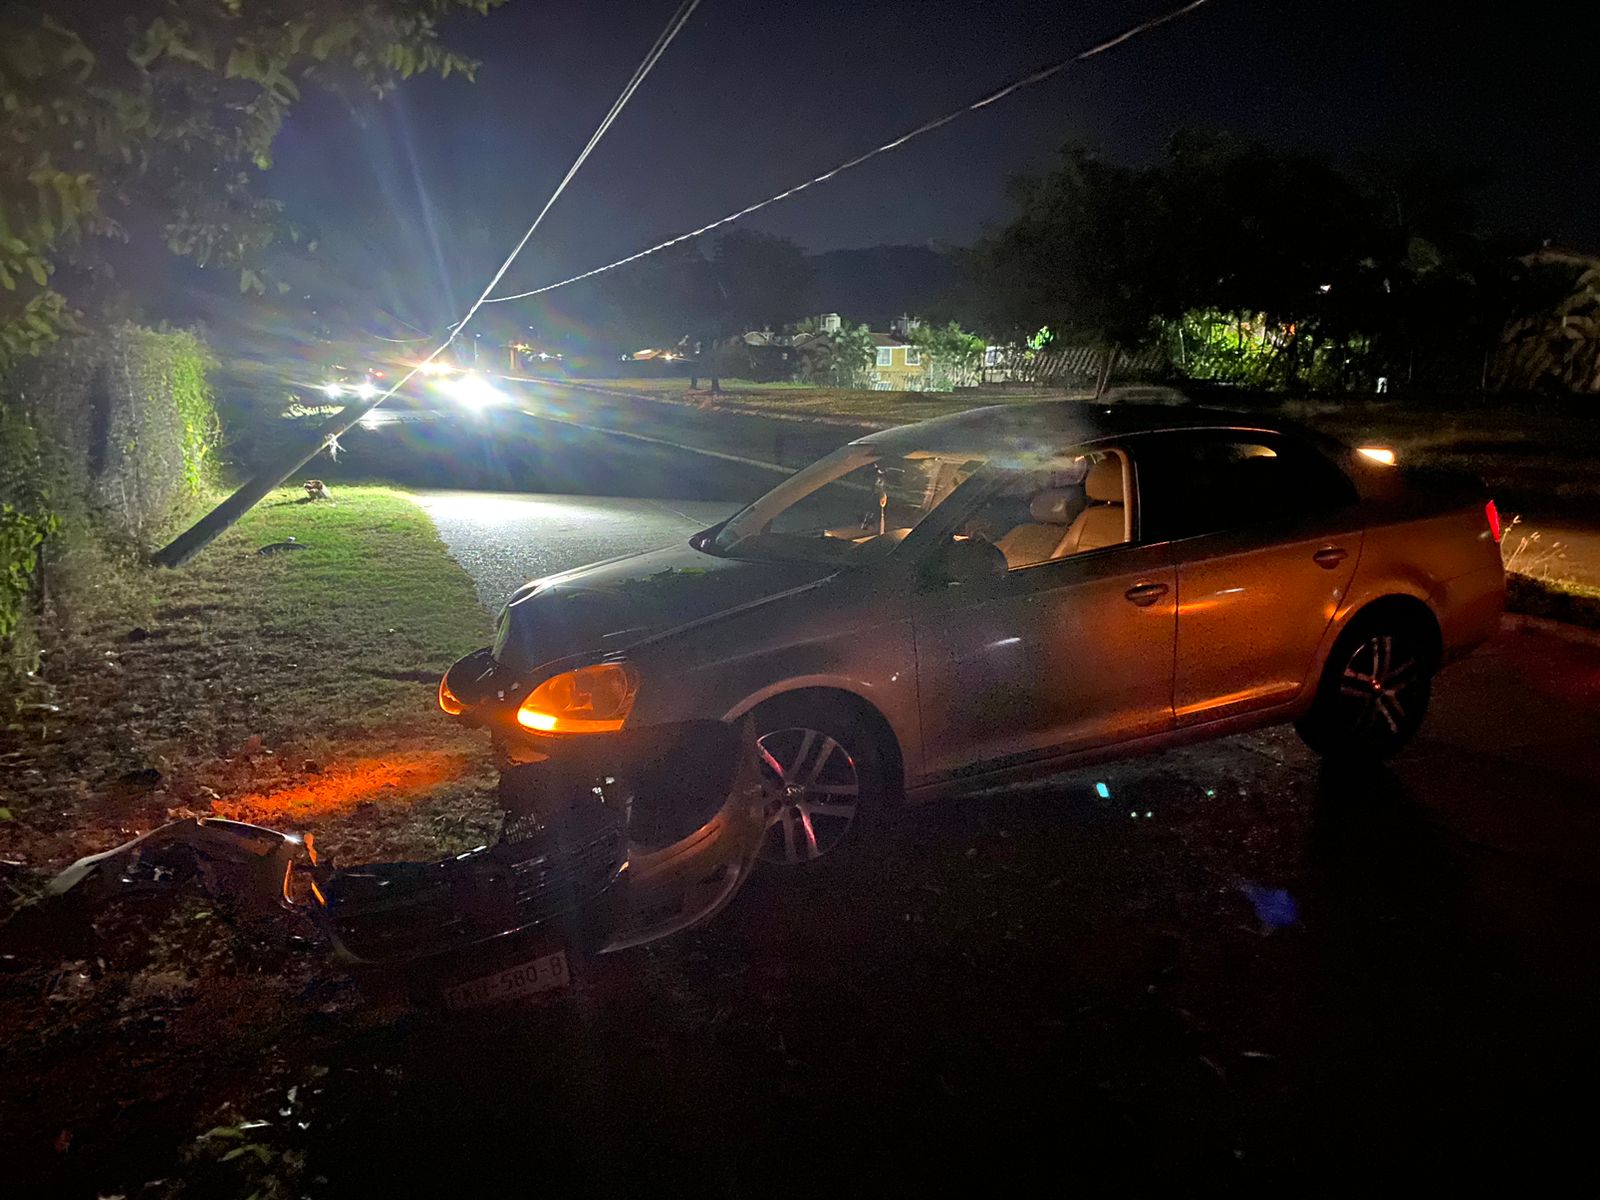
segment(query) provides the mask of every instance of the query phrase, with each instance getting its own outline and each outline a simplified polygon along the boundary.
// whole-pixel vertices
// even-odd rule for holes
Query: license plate
[[[471,1008],[567,987],[571,983],[566,951],[559,950],[494,974],[445,988],[442,995],[446,1006],[452,1009]]]

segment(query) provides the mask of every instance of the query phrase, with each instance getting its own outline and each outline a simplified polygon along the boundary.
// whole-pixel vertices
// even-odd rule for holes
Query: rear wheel
[[[1421,726],[1430,698],[1435,661],[1434,642],[1411,619],[1384,616],[1360,620],[1341,636],[1329,658],[1313,707],[1295,726],[1305,742],[1322,757],[1336,761],[1373,762],[1387,758],[1403,747]]]
[[[791,867],[810,867],[822,860],[838,858],[880,806],[883,795],[881,755],[871,732],[849,711],[832,710],[823,703],[778,701],[756,710],[757,746],[769,796],[766,831],[760,856],[763,861]]]

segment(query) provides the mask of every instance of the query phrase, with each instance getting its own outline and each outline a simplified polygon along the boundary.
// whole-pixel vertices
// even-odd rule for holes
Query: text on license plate
[[[570,984],[570,974],[565,950],[559,950],[488,976],[445,988],[443,994],[446,1006],[453,1009],[475,1007],[565,987]]]

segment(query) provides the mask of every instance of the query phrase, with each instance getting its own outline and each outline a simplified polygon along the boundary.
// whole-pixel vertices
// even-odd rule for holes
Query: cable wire
[[[683,0],[609,110],[521,238],[460,321],[451,326],[448,336],[420,362],[414,365],[386,391],[359,408],[346,410],[354,414],[350,423],[391,397],[403,387],[427,364],[437,359],[460,335],[522,252],[549,211],[699,5],[700,0]]]
[[[473,311],[484,303],[500,303],[536,296],[608,272],[702,235],[804,191],[972,112],[993,104],[1017,91],[1046,81],[1075,64],[1103,53],[1135,37],[1183,17],[1205,4],[1209,0],[1191,0],[1191,2],[1127,30],[1084,51],[1040,69],[970,103],[916,127],[902,135],[801,183],[698,228],[611,263],[538,288],[503,296],[485,295]]]

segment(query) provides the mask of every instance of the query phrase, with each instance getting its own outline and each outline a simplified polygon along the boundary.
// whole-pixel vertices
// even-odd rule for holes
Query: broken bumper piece
[[[443,861],[375,863],[341,869],[317,864],[300,838],[245,823],[211,818],[169,823],[112,850],[76,861],[47,884],[46,895],[92,906],[137,893],[172,891],[197,879],[216,898],[254,916],[304,905],[341,958],[360,964],[396,964],[541,938],[584,954],[603,953],[664,937],[707,919],[733,897],[752,867],[764,828],[765,798],[750,730],[712,721],[611,738],[590,757],[504,767],[500,795],[507,811],[500,840]]]
[[[304,848],[299,838],[259,826],[215,817],[171,822],[107,851],[79,859],[55,876],[44,888],[44,897],[90,904],[104,903],[125,896],[165,891],[197,879],[208,893],[260,915],[288,903],[292,871]]]
[[[339,953],[349,960],[376,965],[432,957],[542,931],[585,954],[603,953],[656,940],[706,920],[731,899],[750,873],[765,825],[765,796],[750,730],[712,720],[618,736],[557,761],[504,764],[499,794],[506,813],[500,841],[442,862],[374,864],[335,871],[315,869],[316,916]]]

